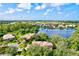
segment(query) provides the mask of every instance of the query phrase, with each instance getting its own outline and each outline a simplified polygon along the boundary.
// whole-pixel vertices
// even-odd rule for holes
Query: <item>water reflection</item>
[[[75,29],[48,29],[40,28],[38,33],[45,33],[50,37],[54,35],[58,35],[64,37],[65,38],[69,38],[75,31]]]

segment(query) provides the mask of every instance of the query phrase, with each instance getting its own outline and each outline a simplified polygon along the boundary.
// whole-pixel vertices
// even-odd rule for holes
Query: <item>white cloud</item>
[[[42,10],[46,8],[46,4],[43,4],[34,8],[37,10]]]
[[[79,5],[79,3],[76,3],[76,5]]]
[[[31,9],[32,6],[31,3],[21,3],[19,4],[18,4],[17,8],[26,9]]]
[[[4,13],[9,14],[11,14],[15,12],[15,9],[11,8],[10,8]]]
[[[58,14],[62,14],[62,12],[60,11],[57,12]]]
[[[22,9],[16,8],[15,10],[20,12],[24,10]]]
[[[21,4],[23,3],[19,4],[18,4],[16,8],[8,8],[7,12],[6,10],[5,13],[6,14],[10,14],[14,13],[18,11],[19,12],[21,12],[26,9],[30,10],[31,8],[31,4],[29,3],[24,4],[26,3]],[[27,13],[30,13],[28,10]]]
[[[51,9],[47,9],[45,13],[42,15],[46,15],[44,16],[48,15],[48,14],[51,10]]]
[[[52,9],[47,9],[47,12],[50,12],[51,10]]]
[[[2,4],[0,2],[0,7],[2,7]]]
[[[43,3],[48,7],[58,7],[69,4],[70,3]]]
[[[48,13],[46,12],[42,15],[46,16]]]
[[[54,7],[58,9],[56,10],[61,10],[60,6],[67,5],[69,3],[43,3],[43,4],[39,6],[39,5],[36,7],[34,8],[37,10],[41,10],[46,8],[47,7]]]
[[[52,7],[56,8],[56,9],[58,13],[58,14],[62,14],[61,10],[61,6],[68,5],[70,3],[46,3],[47,8],[48,7]]]
[[[53,7],[55,7],[59,12],[61,10],[60,6],[64,5],[64,3],[51,3],[50,6]]]
[[[27,11],[28,15],[30,12],[31,11]]]
[[[41,6],[38,6],[34,9],[38,10],[41,9]]]
[[[41,7],[42,9],[46,8],[46,4],[42,4]]]
[[[0,16],[3,15],[3,12],[0,12]]]
[[[59,7],[55,8],[59,11],[61,10],[61,7]]]
[[[62,6],[68,4],[66,3],[51,3],[50,5],[53,7],[57,7]]]

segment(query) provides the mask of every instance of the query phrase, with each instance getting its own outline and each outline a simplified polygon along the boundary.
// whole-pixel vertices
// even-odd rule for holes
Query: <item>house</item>
[[[35,35],[35,33],[31,33],[27,34],[21,37],[22,38],[26,40],[31,40]]]
[[[60,24],[59,23],[58,28],[64,29],[65,27],[65,25],[64,24]]]
[[[15,43],[9,43],[8,46],[14,48],[18,48],[19,46],[19,44]]]
[[[49,48],[54,48],[54,45],[52,43],[44,41],[34,41],[33,40],[32,45],[42,46],[40,47],[45,47],[45,46]]]
[[[11,40],[15,39],[15,36],[12,34],[6,34],[3,36],[3,40]]]
[[[73,24],[73,26],[71,23],[70,25],[66,25],[66,28],[73,28],[77,26]]]

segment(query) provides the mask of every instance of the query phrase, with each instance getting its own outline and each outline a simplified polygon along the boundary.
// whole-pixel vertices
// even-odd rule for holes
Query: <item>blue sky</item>
[[[1,4],[0,5],[0,20],[79,20],[79,4],[77,3],[24,3],[26,4],[20,3],[3,3]]]

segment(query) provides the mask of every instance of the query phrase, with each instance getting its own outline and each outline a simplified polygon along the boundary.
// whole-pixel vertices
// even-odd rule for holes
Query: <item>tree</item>
[[[40,33],[40,35],[39,33],[35,39],[37,41],[45,41],[49,40],[49,39],[48,35],[44,33]]]
[[[26,50],[26,55],[29,56],[53,56],[53,50],[49,49],[46,47],[34,46],[32,46]]]
[[[16,48],[9,47],[5,49],[5,54],[9,54],[13,56],[17,54],[17,48]]]

